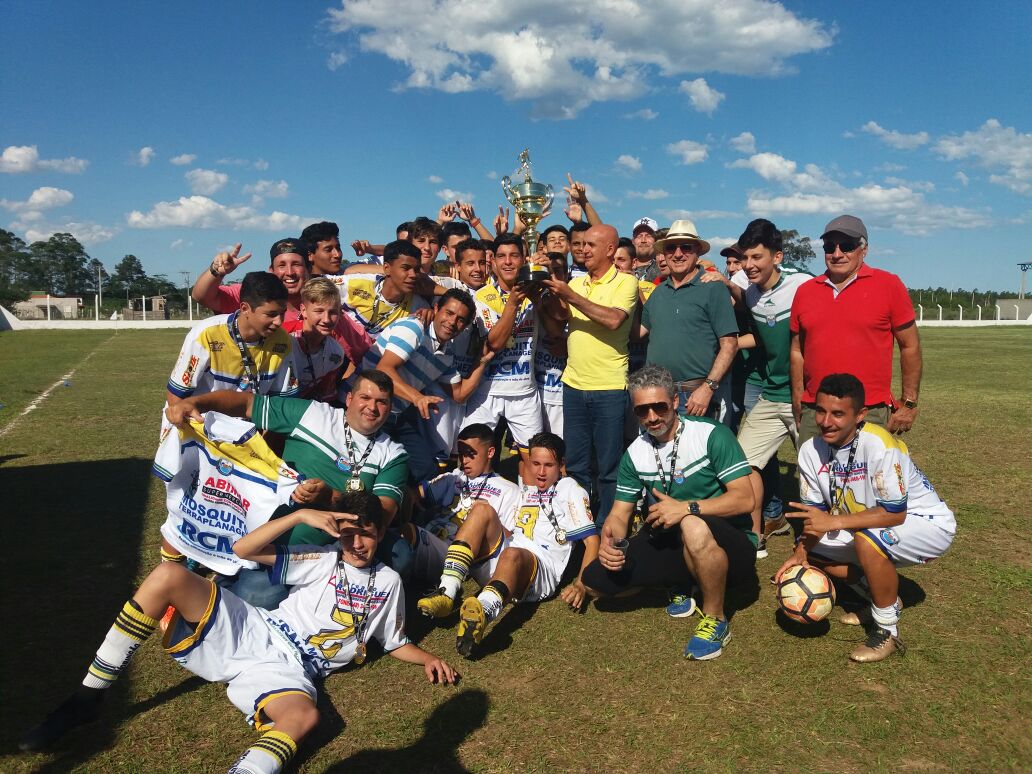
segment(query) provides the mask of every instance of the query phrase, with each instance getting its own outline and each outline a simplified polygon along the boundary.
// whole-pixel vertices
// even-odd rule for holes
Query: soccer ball
[[[790,619],[801,623],[812,624],[825,619],[832,611],[835,601],[835,588],[830,578],[821,570],[798,565],[790,568],[782,575],[777,587],[777,596],[780,608]]]

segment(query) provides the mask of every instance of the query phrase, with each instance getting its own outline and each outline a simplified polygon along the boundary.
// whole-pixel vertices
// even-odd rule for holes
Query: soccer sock
[[[468,576],[474,558],[473,553],[469,545],[461,541],[454,541],[447,550],[441,579],[440,586],[451,599],[456,599],[463,583]]]
[[[296,752],[297,744],[290,736],[280,731],[272,730],[262,736],[240,756],[229,770],[227,774],[277,774],[286,765]]]
[[[186,562],[186,555],[172,551],[169,551],[163,547],[160,548],[160,557],[162,562],[168,561],[183,564]]]
[[[81,684],[87,688],[102,689],[108,688],[115,681],[138,647],[154,631],[158,621],[146,615],[133,599],[125,604],[105,638]]]
[[[877,625],[883,629],[887,630],[894,636],[898,636],[898,629],[897,625],[900,617],[900,611],[895,602],[890,606],[883,608],[877,607],[872,601],[871,608],[872,618]]]
[[[492,580],[483,589],[477,598],[480,602],[485,613],[486,622],[489,623],[495,619],[501,612],[504,607],[506,598],[509,596],[509,591],[505,583],[497,580]]]

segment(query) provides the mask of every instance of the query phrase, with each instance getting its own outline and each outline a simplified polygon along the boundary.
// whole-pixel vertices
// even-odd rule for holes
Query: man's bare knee
[[[699,518],[693,516],[689,516],[681,521],[682,540],[686,550],[691,554],[697,556],[719,547],[717,545],[707,524]]]

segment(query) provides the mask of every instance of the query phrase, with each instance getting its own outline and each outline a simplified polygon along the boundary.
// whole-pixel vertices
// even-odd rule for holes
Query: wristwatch
[[[720,382],[716,380],[709,379],[705,379],[704,382],[707,386],[709,386],[711,390],[715,391],[720,387]]]
[[[912,410],[917,408],[918,404],[915,400],[905,398],[901,398],[901,404],[908,409]]]
[[[696,516],[701,516],[701,509],[699,503],[696,501],[689,501],[689,514]]]

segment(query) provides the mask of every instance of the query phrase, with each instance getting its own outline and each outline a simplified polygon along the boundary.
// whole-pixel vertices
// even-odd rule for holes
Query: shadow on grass
[[[438,774],[462,774],[469,771],[458,759],[458,747],[474,732],[485,724],[488,715],[490,704],[487,694],[479,689],[462,692],[439,705],[424,722],[424,735],[412,745],[394,749],[373,749],[363,750],[327,768],[326,773],[361,772],[434,772]]]
[[[22,454],[10,454],[8,455],[0,455],[0,466],[7,462],[25,457],[28,455]]]
[[[317,687],[318,692],[317,701],[317,706],[319,714],[319,722],[316,727],[299,745],[298,752],[292,761],[289,770],[293,771],[297,769],[321,748],[327,745],[344,731],[347,721],[340,715],[321,682]]]
[[[774,610],[774,618],[776,623],[782,631],[791,636],[801,639],[806,639],[818,637],[822,637],[830,631],[830,621],[826,619],[814,624],[806,624],[797,622],[791,619],[780,609]]]
[[[80,682],[115,615],[133,591],[139,570],[141,538],[150,483],[150,460],[116,459],[100,461],[0,468],[0,489],[5,501],[4,604],[3,616],[17,635],[0,638],[0,663],[4,663],[3,701],[0,705],[0,751],[14,753],[18,739],[70,694]],[[128,705],[124,687],[120,686],[109,695],[101,726],[73,736],[77,749],[59,748],[60,760],[42,764],[42,771],[68,771],[114,743],[113,726],[135,711]]]
[[[540,603],[522,603],[508,607],[504,615],[492,626],[488,628],[480,645],[475,647],[472,661],[482,660],[488,656],[503,651],[513,644],[513,634],[532,618]]]

